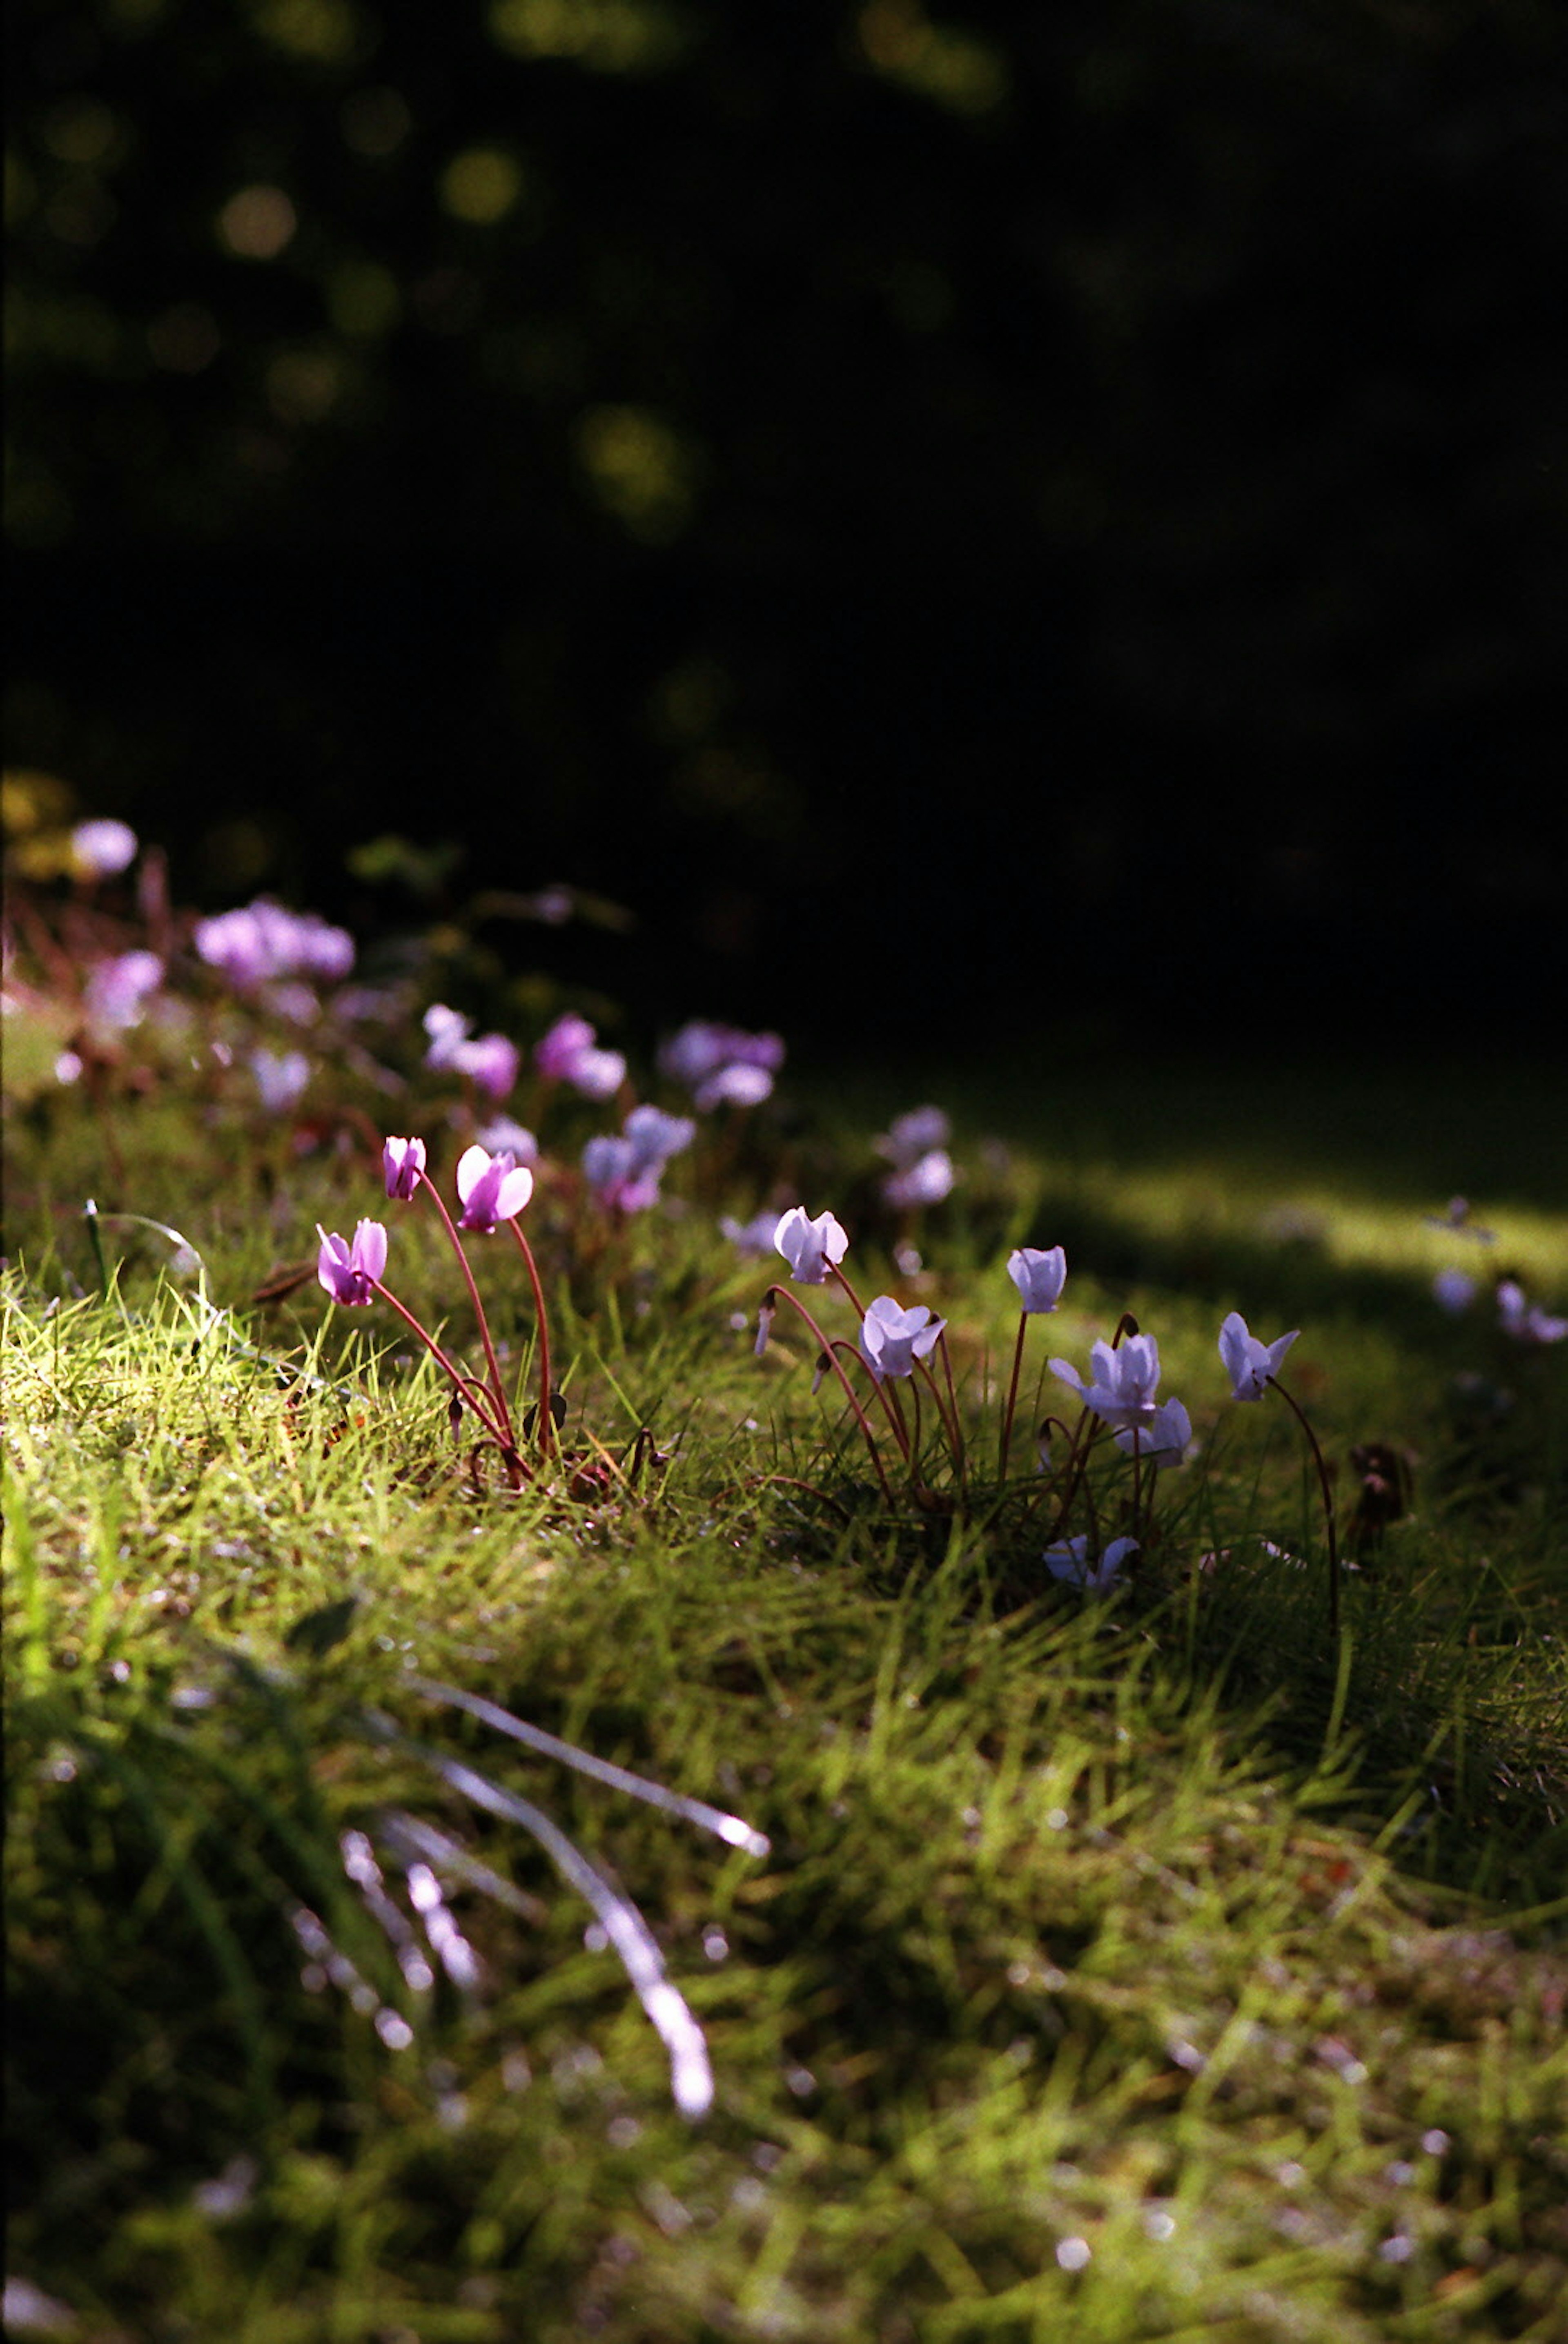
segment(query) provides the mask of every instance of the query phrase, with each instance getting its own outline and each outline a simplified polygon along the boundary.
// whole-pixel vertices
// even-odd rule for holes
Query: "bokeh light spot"
[[[474,225],[491,225],[500,220],[515,207],[523,187],[522,173],[515,158],[504,150],[490,147],[475,147],[458,154],[445,167],[439,186],[443,207],[454,217]]]
[[[267,261],[278,258],[290,243],[298,228],[298,214],[288,194],[274,185],[258,184],[240,189],[228,200],[217,216],[220,237],[235,257]]]

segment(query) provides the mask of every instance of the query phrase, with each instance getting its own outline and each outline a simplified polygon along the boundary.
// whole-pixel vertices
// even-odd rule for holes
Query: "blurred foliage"
[[[1552,913],[1553,861],[1496,818],[1498,787],[1527,780],[1552,740],[1563,473],[1559,355],[1545,298],[1568,221],[1568,41],[1555,0],[1077,1],[1023,13],[984,1],[725,8],[710,0],[513,0],[400,13],[357,0],[265,0],[200,15],[177,0],[23,0],[15,20],[7,196],[13,233],[10,520],[25,590],[11,715],[15,752],[123,804],[209,803],[217,765],[239,819],[267,805],[268,872],[312,874],[364,831],[372,792],[399,825],[449,764],[530,880],[542,854],[617,894],[639,877],[705,953],[804,972],[857,914],[866,854],[914,913],[953,912],[977,985],[1017,982],[1018,955],[987,940],[1020,827],[1050,808],[1052,895],[1070,949],[1181,888],[1184,913],[1326,938],[1361,962],[1472,922],[1477,946]],[[187,875],[211,892],[232,884],[217,846]],[[930,851],[956,789],[966,821]]]

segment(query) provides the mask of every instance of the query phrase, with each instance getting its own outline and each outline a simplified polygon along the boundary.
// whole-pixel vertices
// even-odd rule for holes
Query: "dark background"
[[[930,15],[908,0],[501,0],[397,8],[368,0],[102,0],[75,8],[33,0],[13,10],[9,763],[48,770],[171,848],[181,894],[217,905],[264,887],[372,924],[412,907],[349,874],[348,851],[384,832],[467,846],[454,888],[576,881],[634,910],[627,937],[529,934],[511,947],[626,992],[645,1021],[699,1010],[870,1045],[1063,1028],[1145,1044],[1524,1039],[1563,975],[1563,257],[1568,250],[1568,31],[1557,0],[966,0]]]

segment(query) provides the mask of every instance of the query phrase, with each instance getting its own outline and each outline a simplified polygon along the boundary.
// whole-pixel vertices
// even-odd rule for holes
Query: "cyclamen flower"
[[[456,1051],[471,1030],[471,1020],[447,1005],[437,1003],[430,1005],[424,1014],[421,1025],[430,1041],[424,1062],[427,1067],[438,1070],[450,1066],[454,1062]]]
[[[136,832],[117,819],[101,818],[82,823],[73,829],[70,844],[73,865],[77,877],[95,880],[113,876],[126,869],[137,853],[139,844]]]
[[[330,926],[316,914],[293,914],[264,898],[248,905],[197,922],[194,934],[197,955],[244,991],[273,979],[297,975],[335,980],[348,975],[353,965],[355,945],[346,931]]]
[[[647,1209],[659,1199],[659,1164],[639,1167],[632,1142],[622,1137],[601,1134],[586,1143],[581,1158],[584,1177],[602,1207],[630,1213]]]
[[[1160,1374],[1157,1340],[1151,1336],[1133,1335],[1117,1348],[1099,1339],[1091,1346],[1091,1366],[1094,1380],[1086,1384],[1077,1369],[1066,1359],[1053,1358],[1049,1363],[1052,1373],[1080,1394],[1082,1404],[1115,1428],[1126,1430],[1151,1425],[1157,1413],[1155,1395]]]
[[[829,1266],[835,1266],[844,1257],[848,1246],[848,1235],[829,1210],[814,1220],[808,1217],[803,1207],[795,1207],[784,1214],[777,1222],[773,1243],[790,1265],[792,1278],[797,1282],[817,1284],[825,1280]]]
[[[1438,1272],[1433,1279],[1432,1293],[1439,1307],[1451,1315],[1459,1315],[1468,1308],[1477,1292],[1477,1282],[1474,1278],[1456,1268],[1449,1268]]]
[[[596,1046],[596,1029],[577,1013],[566,1013],[553,1025],[534,1048],[534,1061],[540,1072],[551,1080],[564,1080],[590,1098],[601,1099],[612,1096],[625,1078],[626,1063],[622,1055]]]
[[[368,1305],[374,1299],[374,1288],[385,1269],[388,1251],[387,1231],[382,1224],[364,1218],[358,1225],[351,1246],[338,1233],[327,1234],[318,1223],[318,1235],[321,1241],[317,1271],[320,1284],[339,1303],[348,1306]]]
[[[874,1142],[876,1150],[899,1169],[907,1170],[927,1153],[944,1148],[951,1137],[951,1127],[946,1112],[935,1106],[926,1106],[909,1111],[894,1121],[889,1129]]]
[[[508,1116],[499,1116],[477,1130],[476,1138],[491,1153],[509,1152],[518,1165],[532,1167],[537,1163],[539,1153],[538,1142],[534,1133]]]
[[[1268,1346],[1250,1335],[1246,1320],[1239,1312],[1231,1312],[1223,1322],[1219,1339],[1219,1354],[1231,1380],[1233,1399],[1245,1402],[1258,1400],[1274,1377],[1285,1354],[1299,1337],[1300,1330],[1292,1330]]]
[[[1139,1547],[1137,1539],[1124,1536],[1111,1541],[1095,1563],[1088,1561],[1087,1535],[1081,1534],[1057,1543],[1045,1551],[1044,1559],[1054,1577],[1090,1593],[1105,1592],[1118,1582],[1122,1562]]]
[[[158,955],[146,950],[134,950],[99,962],[91,972],[87,982],[86,1005],[89,1018],[97,1025],[119,1030],[139,1023],[148,998],[161,982],[165,966]]]
[[[902,1208],[940,1203],[951,1193],[956,1176],[950,1156],[942,1148],[935,1148],[918,1157],[913,1164],[887,1175],[883,1183],[883,1194],[887,1201]]]
[[[498,1101],[507,1096],[516,1085],[521,1066],[521,1055],[515,1044],[499,1033],[491,1033],[470,1040],[460,1040],[450,1060],[458,1071],[473,1082],[476,1087],[491,1099]]]
[[[309,1059],[298,1050],[278,1055],[267,1048],[258,1048],[250,1055],[249,1063],[263,1107],[272,1114],[285,1113],[295,1105],[308,1085],[311,1070]]]
[[[504,1151],[492,1157],[485,1148],[476,1144],[465,1151],[456,1167],[456,1188],[464,1208],[457,1226],[487,1234],[493,1233],[500,1222],[513,1219],[527,1206],[535,1185],[531,1168],[517,1166],[510,1153]]]
[[[730,1215],[722,1216],[718,1224],[721,1234],[743,1255],[764,1256],[773,1249],[778,1217],[772,1209],[764,1209],[744,1224]]]
[[[1500,1323],[1504,1331],[1521,1341],[1552,1344],[1568,1338],[1568,1320],[1547,1314],[1539,1305],[1530,1304],[1517,1281],[1507,1279],[1500,1281],[1497,1290]]]
[[[861,1353],[875,1377],[912,1375],[916,1362],[927,1355],[944,1331],[946,1321],[935,1318],[927,1307],[920,1304],[905,1310],[891,1296],[877,1297],[867,1308],[858,1338]]]
[[[427,1160],[426,1145],[421,1138],[389,1136],[383,1144],[383,1167],[387,1196],[392,1200],[408,1200],[413,1197]]]
[[[1116,1431],[1115,1445],[1123,1452],[1159,1470],[1183,1463],[1193,1434],[1189,1412],[1180,1399],[1172,1399],[1158,1405],[1147,1425]]]
[[[661,1071],[692,1089],[699,1111],[706,1112],[722,1102],[743,1106],[758,1104],[771,1094],[774,1077],[784,1056],[783,1037],[774,1033],[753,1034],[709,1020],[692,1020],[662,1046],[657,1057]]]
[[[1037,1314],[1054,1312],[1057,1307],[1065,1284],[1067,1266],[1064,1248],[1059,1246],[1048,1249],[1017,1248],[1008,1257],[1007,1271],[1019,1294],[1024,1313]]]
[[[631,1110],[622,1125],[623,1136],[632,1150],[633,1167],[639,1175],[649,1170],[660,1172],[670,1157],[689,1146],[696,1135],[696,1124],[690,1118],[665,1115],[658,1107],[645,1104]]]

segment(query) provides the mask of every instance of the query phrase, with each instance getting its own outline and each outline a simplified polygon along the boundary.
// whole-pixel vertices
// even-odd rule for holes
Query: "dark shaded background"
[[[349,876],[347,850],[385,831],[467,843],[459,885],[575,881],[626,901],[640,924],[625,940],[526,940],[630,993],[646,1018],[701,1010],[872,1041],[1027,1031],[1069,1010],[1101,1037],[1522,1038],[1563,975],[1563,255],[1568,249],[1568,31],[1557,0],[1067,0],[1048,7],[696,0],[497,0],[399,9],[364,0],[96,0],[76,8],[31,0],[13,11],[10,763],[46,768],[171,847],[181,892],[216,904],[268,886],[362,922],[409,909]]]

